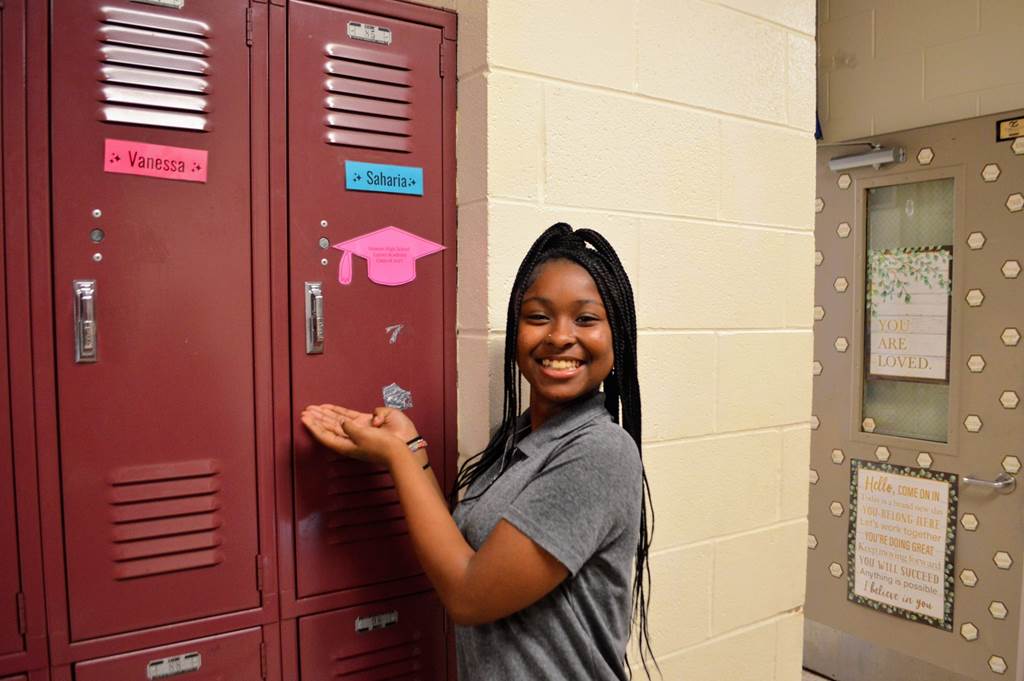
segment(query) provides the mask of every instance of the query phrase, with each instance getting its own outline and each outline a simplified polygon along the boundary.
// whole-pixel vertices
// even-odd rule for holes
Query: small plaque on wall
[[[848,549],[848,600],[894,616],[952,631],[955,580],[954,569],[958,491],[958,476],[954,474],[871,461],[852,459],[851,466]]]
[[[1006,141],[1020,137],[1024,137],[1024,117],[1016,117],[997,121],[996,126],[997,142]]]
[[[916,248],[870,251],[868,255],[867,308],[869,325],[868,342],[869,375],[875,377],[946,382],[948,378],[949,321],[952,253],[948,247]]]

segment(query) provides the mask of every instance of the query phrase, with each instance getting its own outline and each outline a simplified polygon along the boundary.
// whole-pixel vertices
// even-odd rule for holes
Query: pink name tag
[[[105,139],[104,172],[129,174],[206,183],[208,150],[184,148],[113,139]]]

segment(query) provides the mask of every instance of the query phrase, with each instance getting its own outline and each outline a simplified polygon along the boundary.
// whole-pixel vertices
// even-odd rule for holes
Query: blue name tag
[[[380,164],[351,161],[345,161],[345,187],[349,190],[417,195],[423,196],[423,169],[419,167],[414,167]]]

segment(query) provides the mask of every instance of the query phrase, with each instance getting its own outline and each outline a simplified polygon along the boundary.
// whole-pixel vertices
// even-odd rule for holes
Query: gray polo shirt
[[[623,658],[630,631],[633,561],[639,536],[642,472],[636,444],[621,427],[612,422],[600,393],[556,416],[520,441],[509,469],[480,498],[459,504],[453,518],[471,546],[478,550],[502,517],[562,563],[571,575],[537,603],[494,623],[456,628],[456,645],[460,681],[626,680]],[[467,498],[479,493],[495,476],[490,470],[467,491]],[[528,427],[529,417],[525,413],[519,424]]]

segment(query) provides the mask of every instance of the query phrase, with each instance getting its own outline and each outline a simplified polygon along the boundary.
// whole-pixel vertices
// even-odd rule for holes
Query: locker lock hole
[[[327,249],[330,245],[330,240],[325,237],[321,237],[318,242],[321,249]]]
[[[90,237],[91,241],[95,243],[99,243],[103,241],[105,236],[105,232],[99,228],[95,228],[90,231]]]

